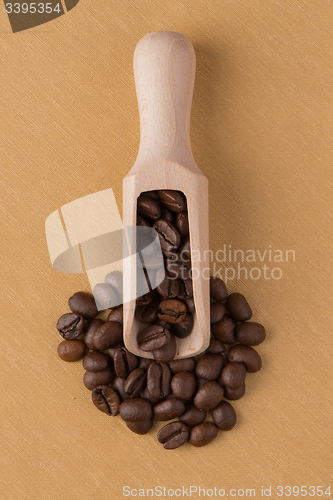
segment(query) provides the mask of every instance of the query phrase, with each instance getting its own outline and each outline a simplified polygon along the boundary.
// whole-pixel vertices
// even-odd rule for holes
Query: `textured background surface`
[[[71,12],[50,23],[13,35],[3,8],[0,13],[1,39],[1,283],[0,414],[1,442],[0,499],[100,500],[122,498],[122,487],[186,486],[256,488],[259,497],[261,485],[328,485],[331,480],[332,452],[332,223],[333,33],[333,6],[329,0],[279,1],[234,0],[153,1],[82,0]],[[57,359],[56,350],[60,338],[55,328],[56,319],[67,310],[67,300],[72,292],[89,287],[85,276],[57,274],[50,265],[44,232],[45,217],[65,203],[111,186],[122,208],[122,179],[133,164],[138,149],[139,124],[131,61],[136,43],[146,32],[162,30],[181,31],[193,42],[198,58],[191,131],[194,156],[210,182],[210,232],[212,250],[231,245],[232,249],[295,250],[296,262],[264,263],[282,269],[282,279],[233,279],[228,289],[246,294],[257,319],[266,326],[269,338],[258,349],[263,358],[263,371],[248,377],[246,397],[234,404],[239,417],[237,426],[204,449],[186,447],[166,453],[156,441],[156,427],[148,436],[131,435],[119,418],[110,419],[96,410],[82,382],[82,363],[67,364]],[[249,271],[262,263],[244,263]],[[217,268],[236,265],[217,263]]]

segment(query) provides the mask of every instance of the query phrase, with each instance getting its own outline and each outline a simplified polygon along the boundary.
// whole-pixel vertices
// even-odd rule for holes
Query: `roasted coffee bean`
[[[146,371],[140,368],[136,368],[129,374],[125,382],[124,386],[125,394],[129,395],[131,398],[135,398],[139,396],[145,385],[146,379]]]
[[[123,324],[123,307],[122,305],[110,311],[109,315],[108,313],[107,321],[112,321],[120,323],[122,326]]]
[[[224,357],[220,354],[210,353],[206,353],[198,360],[196,368],[196,372],[197,376],[203,378],[207,380],[215,380],[221,373],[223,367],[225,363]]]
[[[184,301],[192,297],[193,295],[192,279],[188,279],[185,281],[181,280],[177,280],[179,281],[179,291],[177,297],[179,299]]]
[[[235,320],[230,317],[229,315],[225,314],[221,320],[217,323],[211,325],[211,330],[215,337],[224,343],[228,344],[232,344],[236,342],[235,335],[236,324]]]
[[[163,363],[167,363],[173,360],[176,354],[177,348],[175,336],[171,333],[170,334],[170,339],[168,343],[164,346],[161,348],[152,351],[155,361]]]
[[[141,398],[146,399],[154,406],[162,401],[163,401],[164,398],[154,398],[149,392],[147,387],[141,392],[140,396]]]
[[[86,371],[83,377],[83,382],[87,389],[92,390],[97,387],[101,385],[108,385],[113,381],[114,377],[114,373],[112,367],[109,366],[104,370],[96,372]]]
[[[137,226],[142,227],[150,227],[150,226],[149,222],[144,219],[140,214],[137,214]]]
[[[224,345],[220,340],[213,338],[211,338],[209,346],[207,349],[207,352],[216,353],[225,353],[226,351],[226,349]]]
[[[173,224],[174,224],[175,218],[175,213],[171,211],[164,207],[162,207],[161,210],[161,219],[163,219]]]
[[[115,270],[110,272],[105,276],[104,281],[107,284],[112,287],[112,288],[116,293],[119,299],[122,299],[123,295],[123,274],[120,270]]]
[[[178,338],[183,339],[190,335],[192,331],[194,321],[193,316],[191,313],[187,313],[182,321],[178,323],[173,324],[171,327],[173,334]]]
[[[104,322],[100,319],[94,319],[89,322],[85,331],[84,338],[84,342],[87,347],[92,350],[97,350],[97,349],[93,343],[93,336],[95,332],[98,328],[104,324]]]
[[[191,279],[190,264],[186,265],[186,263],[185,263],[179,259],[177,255],[176,254],[176,259],[170,257],[166,259],[166,267],[170,276],[174,278],[178,278],[184,281]]]
[[[122,419],[126,422],[131,422],[138,423],[145,422],[151,419],[152,415],[152,405],[148,400],[140,398],[133,398],[125,400],[121,404],[119,410],[120,415]]]
[[[220,279],[216,277],[211,276],[210,279],[210,295],[211,299],[212,299],[222,302],[226,300],[227,296],[227,289],[225,283]]]
[[[197,408],[202,410],[209,411],[213,410],[223,399],[224,391],[222,387],[218,383],[214,381],[210,381],[203,385],[199,390],[196,395],[194,399],[194,404]]]
[[[227,431],[232,429],[235,425],[237,420],[236,413],[234,409],[230,403],[226,401],[221,401],[219,405],[212,410],[212,417],[213,421],[218,428],[223,431]]]
[[[129,396],[125,393],[124,386],[126,379],[123,379],[119,377],[114,378],[113,387],[117,392],[119,396],[121,401],[123,401],[129,398]]]
[[[191,400],[196,390],[196,380],[194,375],[190,372],[182,371],[183,372],[176,373],[173,377],[171,381],[171,389],[174,396],[179,399],[186,400]]]
[[[116,416],[118,413],[120,404],[120,400],[118,394],[112,389],[108,385],[103,385],[93,389],[92,394],[92,401],[95,406],[101,411],[109,415]]]
[[[179,244],[180,246],[181,239],[180,235],[178,231],[175,226],[166,220],[160,219],[154,223],[152,227],[156,230],[159,235],[159,239],[162,251],[172,252],[178,249]]]
[[[179,292],[179,280],[177,279],[171,279],[169,275],[165,272],[165,270],[161,268],[161,269],[157,271],[156,276],[156,282],[160,281],[161,277],[165,274],[165,276],[163,280],[156,288],[157,291],[163,299],[165,299],[169,298],[169,299],[177,297],[177,296]]]
[[[199,409],[192,403],[191,403],[186,406],[185,412],[178,418],[187,425],[191,427],[194,427],[204,422],[207,414],[206,411]]]
[[[162,443],[165,449],[175,449],[179,447],[185,443],[188,439],[189,433],[188,429],[184,423],[180,422],[173,422],[164,426],[159,432],[157,438],[160,443]]]
[[[93,351],[86,354],[83,360],[83,368],[88,371],[94,372],[98,372],[107,369],[111,364],[111,359],[107,354],[100,352]]]
[[[248,303],[243,295],[239,293],[232,293],[227,297],[226,302],[226,306],[230,314],[236,321],[243,322],[249,320],[252,316],[252,311]]]
[[[186,305],[182,301],[175,299],[165,299],[159,304],[158,309],[158,318],[165,321],[169,322],[173,324],[175,323],[179,323],[184,320],[187,312]]]
[[[136,356],[124,347],[121,347],[116,349],[113,357],[114,365],[115,372],[117,376],[123,378],[127,378],[132,371],[136,368],[138,364],[138,360]]]
[[[186,262],[186,258],[189,261],[191,257],[190,241],[188,236],[182,240],[180,245],[179,247],[179,251],[180,257],[182,262]]]
[[[153,359],[145,358],[139,358],[139,367],[146,370],[149,368],[150,364],[151,364],[155,361]]]
[[[126,422],[126,427],[127,425],[128,429],[137,434],[142,435],[147,434],[152,427],[153,425],[153,418],[149,420],[144,422]]]
[[[197,447],[201,447],[206,445],[213,441],[216,437],[218,433],[218,427],[214,423],[210,422],[205,422],[192,428],[190,435],[190,442],[193,446]]]
[[[158,312],[158,303],[154,302],[147,305],[141,306],[137,306],[135,312],[135,316],[141,323],[146,324],[154,323],[157,318]]]
[[[68,300],[68,305],[72,312],[80,315],[87,319],[93,319],[98,313],[98,311],[94,297],[89,293],[83,291],[77,292]]]
[[[115,306],[119,304],[120,300],[116,292],[112,287],[105,283],[99,283],[94,286],[93,293],[94,297],[101,309],[107,309]]]
[[[158,399],[163,398],[170,394],[170,390],[171,374],[170,370],[167,364],[161,363],[153,362],[149,367],[147,371],[147,386],[148,390],[152,397]]]
[[[215,324],[219,322],[223,318],[227,311],[225,305],[219,302],[215,302],[211,304],[210,309],[210,322],[211,324]]]
[[[199,391],[203,385],[205,385],[207,382],[207,380],[203,378],[196,376],[197,384],[197,391]],[[222,386],[222,384],[219,380],[220,385]],[[220,379],[216,379],[218,380]]]
[[[266,336],[265,332],[265,328],[260,324],[252,322],[241,323],[241,324],[237,325],[235,332],[235,337],[237,341],[242,344],[250,346],[254,346],[258,345],[264,341]]]
[[[149,304],[156,298],[156,294],[154,290],[151,291],[141,296],[136,299],[136,304],[139,306],[144,306]]]
[[[157,192],[158,191],[145,191],[140,194],[146,197],[151,198],[156,201],[159,202],[159,198]]]
[[[63,340],[58,346],[57,351],[59,356],[63,361],[72,362],[78,361],[84,357],[86,349],[86,347],[84,343],[78,340]]]
[[[116,346],[106,349],[105,352],[113,361],[115,353],[119,348],[123,348],[124,346],[123,342],[121,342],[116,345]]]
[[[61,336],[66,340],[73,340],[77,338],[83,331],[85,323],[84,317],[74,313],[66,313],[60,317],[57,323],[57,328]]]
[[[171,336],[171,332],[167,328],[156,324],[154,324],[147,327],[142,331],[139,334],[137,338],[138,345],[142,350],[146,352],[153,351],[162,347],[166,345],[170,340]]]
[[[195,311],[195,306],[193,297],[189,299],[186,299],[185,301],[187,308],[188,312],[190,313],[194,313]]]
[[[122,326],[117,322],[111,321],[107,321],[95,331],[93,338],[93,343],[97,349],[102,350],[108,349],[113,347],[122,342],[123,336]]]
[[[237,400],[244,396],[245,392],[245,387],[246,389],[245,383],[236,389],[231,389],[227,387],[224,387],[224,397],[229,400]]]
[[[154,420],[161,421],[170,420],[174,418],[178,417],[184,413],[185,409],[185,404],[181,400],[174,398],[168,399],[154,406]]]
[[[252,347],[240,344],[234,346],[229,350],[228,355],[228,360],[231,362],[239,362],[244,363],[248,372],[254,373],[260,370],[262,365],[260,356]]]
[[[246,369],[243,363],[231,362],[226,364],[221,373],[221,381],[224,387],[228,387],[230,389],[234,390],[242,386],[245,380],[246,374]]]
[[[159,205],[156,201],[151,198],[144,195],[140,195],[137,200],[137,210],[142,217],[143,215],[143,217],[154,221],[160,219],[161,215],[161,210]]]
[[[175,221],[175,225],[182,239],[189,235],[189,228],[188,213],[186,212],[181,212],[177,214]]]
[[[158,190],[157,193],[160,199],[161,204],[168,209],[172,211],[177,213],[182,212],[186,210],[186,199],[184,195],[180,191],[166,190]]]
[[[178,373],[184,371],[191,372],[195,370],[196,365],[196,361],[194,357],[190,357],[188,358],[173,360],[169,362],[169,366],[173,374]]]

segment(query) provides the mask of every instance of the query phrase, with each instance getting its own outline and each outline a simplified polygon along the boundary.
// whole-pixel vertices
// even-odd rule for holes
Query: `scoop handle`
[[[190,117],[195,75],[196,60],[193,45],[184,35],[174,32],[154,32],[146,35],[138,42],[134,55],[134,72],[140,119],[140,145],[136,164],[142,167],[142,165],[163,159],[167,159],[181,164],[197,171],[197,167],[192,154],[190,140]]]

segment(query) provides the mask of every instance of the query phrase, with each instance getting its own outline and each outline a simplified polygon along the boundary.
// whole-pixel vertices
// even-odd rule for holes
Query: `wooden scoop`
[[[209,259],[208,181],[197,166],[192,154],[190,142],[190,116],[195,74],[195,54],[193,46],[184,35],[174,32],[156,32],[145,35],[137,44],[134,55],[134,71],[140,118],[140,145],[136,162],[123,181],[123,223],[125,230],[127,226],[136,226],[137,206],[137,199],[141,192],[162,189],[183,191],[187,199],[193,280],[193,295],[195,303],[194,324],[192,333],[184,339],[177,339],[177,352],[175,358],[183,358],[196,355],[208,347],[210,336]],[[136,355],[153,358],[152,353],[142,352],[137,343],[137,334],[145,327],[134,318],[135,300],[128,300],[135,295],[136,285],[136,266],[134,258],[130,263],[124,263],[123,275],[124,279],[124,341],[127,348]]]

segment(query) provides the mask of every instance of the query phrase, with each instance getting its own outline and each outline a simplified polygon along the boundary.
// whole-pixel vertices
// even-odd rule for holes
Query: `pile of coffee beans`
[[[85,371],[83,378],[84,385],[92,392],[92,401],[98,409],[108,415],[115,416],[119,413],[129,429],[138,434],[146,434],[152,427],[154,421],[170,421],[158,432],[158,440],[166,450],[177,448],[188,441],[194,446],[199,447],[210,443],[217,435],[219,430],[226,431],[232,429],[236,422],[236,413],[230,401],[239,399],[245,394],[245,380],[246,372],[254,373],[261,369],[261,358],[253,347],[265,340],[265,328],[258,323],[250,322],[252,311],[244,296],[238,293],[228,294],[224,283],[219,278],[210,277],[211,310],[211,327],[212,337],[208,348],[201,356],[166,361],[163,350],[171,342],[161,345],[160,336],[140,334],[141,345],[150,345],[155,359],[140,358],[129,352],[124,345],[122,328],[123,314],[122,306],[112,309],[105,321],[97,317],[98,313],[94,297],[87,292],[77,292],[68,301],[71,312],[65,314],[58,320],[57,329],[64,340],[58,345],[58,355],[62,360],[71,362],[83,359],[82,365]],[[162,325],[154,323],[155,329]],[[156,355],[162,351],[162,356]]]

